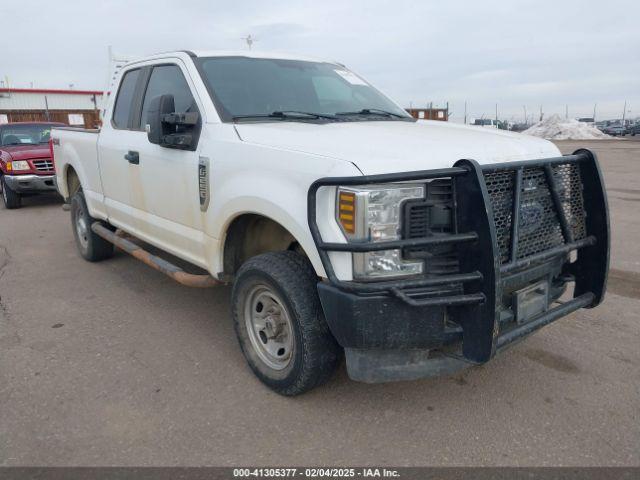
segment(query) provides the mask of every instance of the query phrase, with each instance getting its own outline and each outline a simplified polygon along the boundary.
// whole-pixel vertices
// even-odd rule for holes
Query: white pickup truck
[[[349,375],[357,381],[376,382],[428,377],[487,362],[499,351],[532,332],[576,310],[596,306],[604,299],[609,257],[609,224],[605,190],[596,157],[585,149],[563,157],[551,142],[519,134],[434,121],[415,121],[401,107],[340,63],[281,55],[183,51],[156,55],[125,64],[110,96],[100,131],[54,128],[52,134],[59,192],[71,202],[72,227],[81,255],[90,262],[106,259],[114,253],[114,244],[184,284],[203,287],[233,282],[232,309],[239,344],[252,370],[267,386],[284,395],[300,394],[328,380],[345,355]],[[144,249],[137,239],[207,271],[209,275],[190,273]]]

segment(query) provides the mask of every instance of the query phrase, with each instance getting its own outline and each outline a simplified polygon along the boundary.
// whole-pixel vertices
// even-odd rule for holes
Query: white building
[[[0,123],[32,121],[49,121],[60,122],[71,125],[92,128],[99,126],[100,118],[99,112],[103,91],[39,89],[0,88]]]

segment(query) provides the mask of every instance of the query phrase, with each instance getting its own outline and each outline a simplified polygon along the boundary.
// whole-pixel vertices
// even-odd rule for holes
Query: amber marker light
[[[355,193],[340,191],[339,194],[339,220],[345,232],[351,234],[355,234]]]

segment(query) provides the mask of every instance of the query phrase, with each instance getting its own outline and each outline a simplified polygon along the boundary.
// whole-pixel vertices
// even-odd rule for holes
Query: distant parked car
[[[609,135],[614,136],[624,136],[626,132],[626,128],[619,124],[615,124],[617,125],[609,125],[602,128],[601,129],[602,132]]]
[[[640,122],[630,125],[628,125],[625,131],[625,134],[628,134],[634,136],[637,134],[640,134]]]
[[[20,208],[22,196],[48,191],[56,191],[55,182],[55,171],[49,141],[52,126],[65,126],[60,123],[30,122],[26,123],[12,123],[0,125],[0,188],[5,206],[9,209]]]
[[[507,124],[501,121],[493,119],[475,119],[473,126],[479,126],[488,127],[507,130]]]

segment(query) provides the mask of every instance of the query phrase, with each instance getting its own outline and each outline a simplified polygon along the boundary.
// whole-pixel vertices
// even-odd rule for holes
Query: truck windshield
[[[48,142],[50,137],[51,125],[6,125],[0,129],[0,146],[49,143]]]
[[[365,81],[344,67],[335,64],[294,60],[249,58],[245,57],[207,57],[199,59],[201,71],[224,121],[356,121],[389,120],[415,121],[412,117]]]

